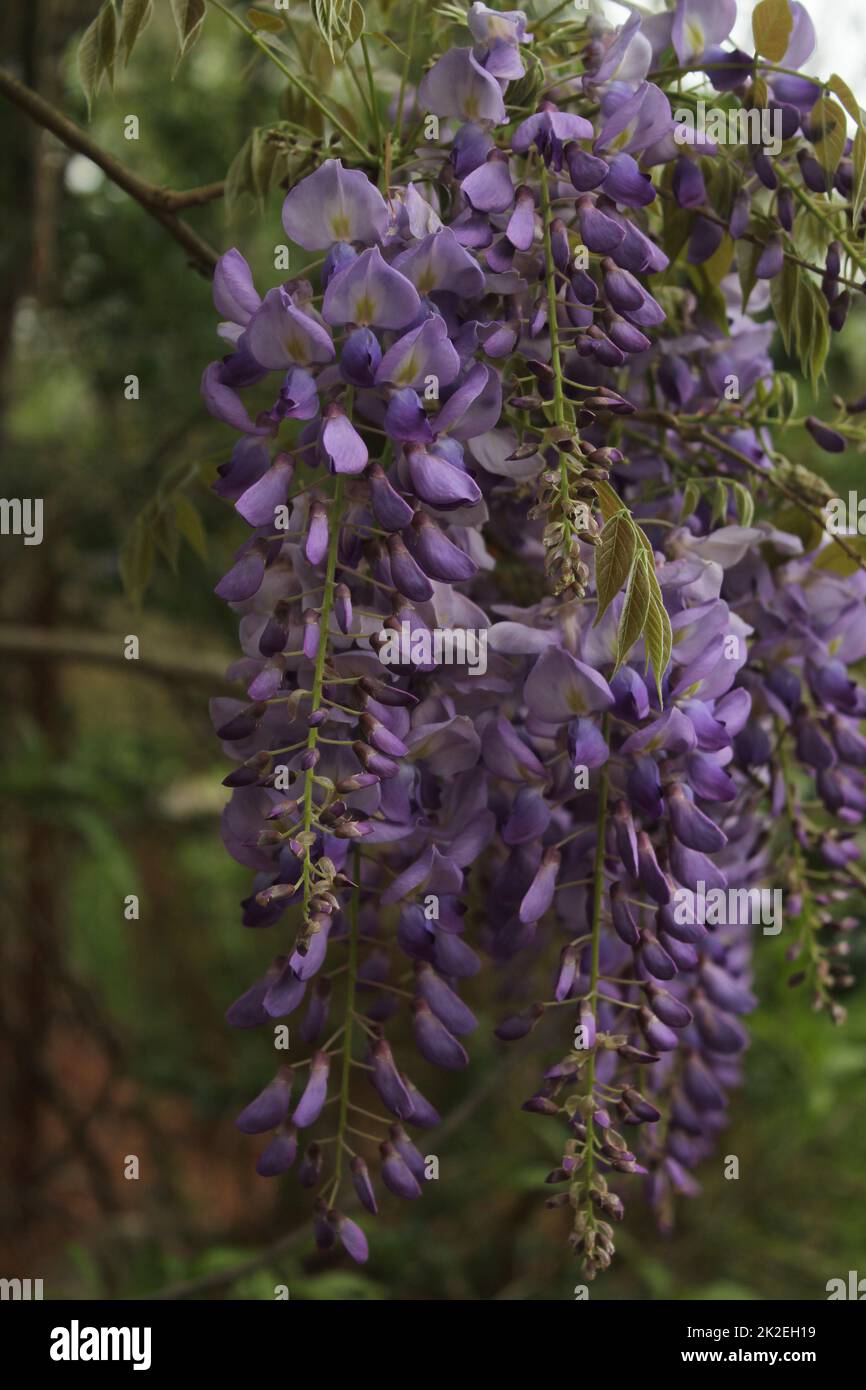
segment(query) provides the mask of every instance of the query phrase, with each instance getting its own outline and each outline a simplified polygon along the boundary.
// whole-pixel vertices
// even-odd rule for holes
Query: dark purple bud
[[[411,523],[413,513],[413,509],[392,486],[378,462],[370,466],[368,476],[373,513],[379,525],[384,529],[390,531],[402,530]]]
[[[255,481],[238,499],[235,504],[238,511],[251,526],[273,526],[275,518],[275,509],[279,506],[285,505],[293,473],[293,463],[283,455],[277,455],[273,465],[263,476]]]
[[[812,437],[822,450],[829,453],[843,453],[847,447],[846,439],[837,431],[824,424],[814,416],[808,416],[805,422],[806,427]]]
[[[626,1088],[623,1094],[623,1099],[632,1113],[643,1122],[655,1123],[660,1117],[660,1111],[643,1097],[641,1093],[632,1088]]]
[[[426,1059],[438,1066],[450,1069],[459,1069],[468,1064],[468,1056],[464,1048],[433,1012],[424,998],[416,998],[412,1004],[414,1019],[414,1037],[419,1050]]]
[[[374,383],[375,375],[382,358],[381,348],[372,330],[366,326],[353,331],[345,341],[340,358],[340,368],[343,378],[350,384],[358,388],[371,387]]]
[[[329,1213],[332,1224],[336,1225],[337,1236],[346,1251],[356,1263],[362,1264],[367,1261],[369,1254],[368,1243],[363,1231],[354,1221],[336,1210]]]
[[[309,1045],[313,1044],[321,1035],[326,1025],[330,1006],[331,986],[330,980],[326,977],[321,977],[317,981],[311,995],[306,1014],[300,1027],[300,1034],[303,1041]]]
[[[626,870],[633,879],[638,877],[637,838],[633,820],[626,800],[620,799],[614,804],[612,816],[618,852]]]
[[[687,1059],[684,1069],[683,1082],[686,1093],[698,1111],[724,1109],[725,1103],[724,1094],[712,1073],[695,1053]]]
[[[700,958],[695,947],[672,937],[669,933],[662,931],[658,934],[660,943],[670,956],[679,971],[690,971],[697,968]]]
[[[816,769],[830,767],[835,763],[836,757],[832,744],[825,735],[819,724],[804,713],[795,720],[795,731],[797,755],[801,762]]]
[[[663,814],[664,803],[662,798],[660,777],[657,763],[652,757],[644,756],[637,759],[627,775],[627,789],[630,801],[641,811],[655,820]]]
[[[827,193],[827,181],[825,172],[822,166],[815,157],[804,150],[800,150],[797,156],[804,183],[812,192],[821,193]]]
[[[843,291],[833,302],[829,309],[828,318],[829,325],[832,331],[837,333],[842,331],[850,308],[851,300],[849,291]]]
[[[650,1046],[657,1051],[673,1051],[678,1047],[680,1042],[678,1033],[660,1020],[647,1007],[642,1007],[639,1012],[639,1017],[642,1030]],[[619,1049],[621,1056],[623,1049]]]
[[[553,900],[561,858],[559,851],[552,847],[545,851],[540,865],[520,905],[519,912],[520,922],[531,923],[538,921],[549,908]]]
[[[334,597],[334,612],[340,631],[347,635],[352,630],[353,614],[352,600],[350,591],[345,583],[341,583],[336,586]]]
[[[353,1185],[360,1201],[374,1216],[378,1211],[375,1195],[367,1166],[363,1158],[357,1155],[351,1159],[350,1167]]]
[[[686,155],[680,155],[675,164],[672,183],[672,191],[677,202],[681,208],[695,208],[705,203],[707,198],[706,188],[700,166]]]
[[[477,1020],[471,1010],[434,970],[430,964],[420,961],[416,966],[416,977],[418,990],[425,1001],[447,1029],[452,1033],[459,1036],[472,1032],[477,1026]]]
[[[749,1013],[756,1007],[757,1001],[754,995],[742,984],[736,980],[722,967],[707,961],[702,968],[701,978],[704,990],[713,1003],[726,1012],[735,1013]]]
[[[694,849],[710,853],[718,851],[727,844],[727,836],[713,821],[697,808],[680,783],[671,783],[664,789],[668,813],[674,833],[682,844]]]
[[[233,716],[216,730],[217,736],[221,739],[231,743],[243,740],[249,737],[255,732],[262,717],[266,711],[266,706],[259,704],[250,706]]]
[[[306,983],[298,978],[290,963],[286,961],[280,973],[269,986],[264,998],[264,1007],[268,1016],[272,1018],[285,1017],[296,1009],[302,1001],[306,988]]]
[[[544,1005],[536,1003],[523,1013],[503,1020],[494,1031],[496,1037],[503,1041],[509,1042],[519,1040],[528,1035],[534,1029],[544,1012]]]
[[[397,776],[400,770],[398,764],[387,758],[363,742],[355,742],[352,746],[353,751],[367,770],[379,780],[388,780]]]
[[[793,190],[786,186],[778,191],[776,203],[776,208],[778,220],[783,229],[790,233],[793,227],[795,206]]]
[[[591,718],[581,717],[572,721],[568,727],[568,748],[571,764],[574,769],[584,766],[591,769],[600,767],[607,762],[610,750],[597,724]]]
[[[386,1186],[396,1195],[407,1200],[414,1200],[421,1196],[421,1189],[417,1180],[406,1163],[393,1144],[389,1140],[379,1145],[382,1158],[382,1178]]]
[[[591,251],[600,254],[608,254],[621,244],[625,233],[623,226],[600,210],[592,198],[585,196],[578,199],[577,208],[581,238],[586,247]]]
[[[696,265],[701,265],[713,256],[721,244],[724,234],[724,228],[717,223],[699,214],[695,221],[689,242],[687,257],[689,264]]]
[[[729,224],[729,233],[732,239],[736,240],[744,236],[748,229],[751,209],[751,201],[749,193],[744,190],[737,194],[732,207]]]
[[[758,259],[754,272],[757,279],[772,279],[781,272],[784,262],[784,251],[781,239],[773,237],[765,246]]]
[[[668,991],[651,983],[647,986],[647,992],[652,1010],[660,1020],[672,1028],[679,1029],[687,1027],[692,1020],[692,1014],[688,1007]]]
[[[411,532],[405,533],[405,539],[410,543],[413,556],[425,574],[430,578],[449,583],[470,580],[477,572],[478,566],[465,551],[451,541],[434,521],[424,511],[419,511],[414,518]]]
[[[748,1042],[747,1032],[736,1019],[715,1009],[704,1000],[698,998],[695,1005],[695,1020],[698,1031],[707,1047],[713,1052],[725,1055],[732,1055],[744,1050]]]
[[[389,1134],[396,1149],[420,1185],[425,1179],[425,1159],[400,1123],[389,1126]]]
[[[588,192],[599,186],[609,172],[609,167],[606,161],[583,150],[577,142],[569,142],[564,149],[565,159],[573,186],[579,193]]]
[[[236,1124],[241,1133],[252,1134],[262,1133],[277,1128],[287,1116],[290,1102],[293,1072],[290,1067],[281,1067],[275,1078],[263,1090],[237,1117]]]
[[[638,952],[641,963],[650,975],[657,979],[670,980],[676,976],[677,970],[675,963],[656,938],[650,932],[645,931],[641,932],[641,942]]]
[[[318,1119],[327,1097],[327,1088],[330,1060],[324,1052],[318,1051],[313,1054],[310,1066],[310,1072],[308,1080],[299,1102],[292,1116],[292,1123],[298,1128],[307,1128]]]
[[[314,1142],[308,1146],[298,1170],[298,1179],[301,1185],[306,1188],[315,1188],[320,1183],[324,1164],[324,1157],[320,1145]]]
[[[647,296],[645,290],[630,272],[617,267],[611,259],[605,259],[602,263],[605,296],[612,308],[620,312],[634,311],[642,306]]]
[[[384,1039],[379,1039],[371,1046],[370,1057],[372,1068],[370,1075],[371,1081],[388,1110],[405,1120],[413,1120],[413,1105],[410,1094],[396,1069],[390,1047]]]
[[[388,548],[393,582],[398,591],[414,602],[425,602],[432,598],[434,591],[430,581],[410,554],[400,535],[390,535],[388,541]]]
[[[638,880],[654,900],[663,906],[669,902],[671,895],[670,886],[658,863],[653,846],[646,832],[641,831],[638,836]]]
[[[409,1095],[411,1103],[411,1110],[409,1114],[401,1117],[405,1119],[410,1123],[421,1128],[433,1128],[441,1124],[441,1117],[432,1105],[409,1079],[401,1072],[401,1079]]]
[[[610,894],[610,902],[613,926],[617,934],[624,943],[631,947],[637,947],[640,940],[640,934],[626,899],[626,891],[622,883],[616,882],[611,885]]]
[[[257,1173],[263,1177],[276,1177],[287,1171],[294,1163],[297,1153],[297,1135],[295,1130],[290,1126],[282,1129],[274,1136],[259,1156],[256,1166]]]
[[[576,299],[581,305],[591,306],[597,301],[599,292],[598,287],[593,277],[584,270],[580,269],[572,274],[570,283]]]
[[[627,354],[635,354],[643,352],[650,348],[652,342],[638,328],[628,323],[622,318],[614,317],[608,327],[608,335],[615,345]]]
[[[770,191],[776,191],[779,181],[770,159],[762,149],[753,154],[752,161],[754,170],[761,183]]]
[[[392,732],[388,727],[368,711],[360,715],[359,724],[365,738],[375,749],[389,757],[399,758],[405,756],[408,751],[406,744]]]

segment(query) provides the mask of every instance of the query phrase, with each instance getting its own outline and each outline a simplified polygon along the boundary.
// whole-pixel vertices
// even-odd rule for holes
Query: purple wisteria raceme
[[[664,1226],[724,1127],[748,1043],[753,951],[777,926],[759,894],[777,876],[798,937],[788,947],[817,1004],[840,1018],[846,939],[860,889],[855,832],[866,810],[866,696],[849,670],[866,652],[862,575],[837,575],[828,542],[755,518],[755,500],[778,481],[766,422],[794,415],[769,347],[794,289],[810,307],[813,352],[844,324],[843,271],[862,270],[859,225],[827,244],[820,280],[790,247],[827,153],[808,119],[820,89],[768,69],[763,77],[791,142],[777,162],[751,146],[736,188],[717,144],[695,133],[680,143],[661,72],[698,71],[747,110],[757,87],[753,58],[728,47],[735,3],[681,0],[660,16],[635,12],[617,30],[588,15],[575,29],[583,64],[579,79],[554,75],[545,24],[473,3],[467,44],[442,52],[419,82],[417,107],[443,123],[427,149],[399,148],[399,185],[385,187],[333,157],[287,190],[284,234],[322,263],[261,295],[239,250],[221,257],[213,288],[227,354],[203,373],[206,407],[241,436],[214,486],[251,528],[217,590],[239,617],[238,696],[213,701],[214,726],[233,767],[222,828],[226,849],[255,875],[242,920],[275,936],[271,966],[228,1010],[234,1027],[267,1029],[296,1014],[301,1043],[237,1118],[243,1132],[270,1134],[257,1171],[271,1177],[293,1166],[315,1197],[316,1241],[366,1260],[367,1240],[343,1205],[376,1215],[393,1196],[416,1200],[428,1179],[420,1134],[440,1118],[410,1077],[418,1064],[458,1072],[470,1065],[478,1015],[461,994],[487,960],[508,1000],[494,1032],[503,1043],[563,1037],[523,1109],[560,1123],[564,1145],[548,1205],[570,1209],[570,1240],[589,1278],[609,1265],[630,1176],[640,1175]],[[809,416],[803,428],[827,452],[856,437],[852,411],[830,424]],[[815,43],[808,16],[794,3],[787,67],[798,68]],[[852,163],[846,151],[831,181],[848,204]],[[784,850],[771,844],[767,819],[788,825]],[[790,471],[781,494],[811,509]],[[817,820],[805,804],[804,777],[824,810]]]

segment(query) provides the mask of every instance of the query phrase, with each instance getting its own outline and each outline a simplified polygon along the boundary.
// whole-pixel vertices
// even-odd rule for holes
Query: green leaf
[[[739,523],[745,527],[749,527],[754,517],[755,508],[753,496],[740,481],[733,481],[730,485],[736,503]]]
[[[121,16],[120,45],[124,55],[124,65],[128,64],[135,44],[138,38],[153,17],[153,5],[152,0],[123,0]]]
[[[847,130],[845,114],[838,103],[829,98],[822,97],[814,104],[809,119],[809,127],[814,146],[815,155],[827,175],[828,187],[832,187],[833,177],[844,151]]]
[[[224,198],[226,215],[230,220],[239,210],[244,196],[256,197],[252,167],[253,135],[249,135],[230,164],[226,176]]]
[[[108,76],[112,81],[117,40],[116,29],[116,15],[110,0],[106,0],[94,19],[85,31],[78,46],[77,59],[79,75],[86,99],[89,113],[103,78]]]
[[[682,502],[679,519],[680,524],[695,512],[700,500],[700,485],[693,479],[687,479],[683,491]]]
[[[718,247],[711,257],[703,263],[702,270],[712,285],[717,286],[723,280],[730,270],[734,255],[735,244],[727,233],[725,233]]]
[[[647,615],[644,635],[647,660],[646,667],[652,664],[660,703],[662,705],[662,681],[669,666],[673,642],[671,624],[656,580]]]
[[[247,19],[252,27],[259,30],[263,30],[273,33],[281,33],[284,27],[282,16],[264,11],[255,7],[250,7],[247,12]]]
[[[613,675],[621,668],[632,648],[643,634],[652,597],[648,572],[653,564],[642,547],[635,553],[630,573],[617,635],[617,657]]]
[[[774,63],[780,62],[787,51],[793,26],[793,19],[788,0],[761,0],[753,12],[752,25],[756,52]]]
[[[852,203],[852,219],[854,226],[858,225],[862,209],[866,200],[866,133],[859,127],[854,138],[852,157],[854,174]]]
[[[829,80],[827,85],[829,89],[838,99],[859,128],[864,129],[864,114],[851,89],[839,75],[834,73]]]
[[[859,569],[856,563],[837,543],[832,543],[820,549],[813,563],[813,568],[824,570],[846,577],[855,573]],[[862,560],[866,563],[866,537],[858,534],[845,537],[848,545],[860,554]]]
[[[207,558],[207,541],[203,523],[199,510],[184,493],[177,493],[173,500],[175,521],[177,529],[195,553],[203,560]]]
[[[801,368],[815,386],[822,375],[830,343],[830,335],[826,299],[808,274],[803,274],[800,279],[795,325],[795,335]]]
[[[178,34],[179,45],[175,71],[189,50],[199,37],[207,8],[205,0],[171,0],[171,6]]]
[[[252,190],[259,200],[263,200],[270,190],[272,183],[272,176],[279,151],[277,143],[269,137],[270,131],[258,127],[253,133],[250,155],[250,169]]]
[[[628,579],[638,541],[634,524],[628,511],[623,508],[604,525],[596,552],[596,581],[598,608],[594,626],[599,623],[610,604]]]
[[[727,513],[728,497],[725,482],[721,479],[716,479],[714,486],[713,499],[710,522],[711,526],[717,522],[724,522]]]
[[[605,523],[624,509],[624,504],[610,484],[604,481],[595,481],[593,485]]]
[[[117,17],[112,0],[107,0],[99,16],[99,24],[98,37],[101,66],[111,88],[113,88],[115,64],[118,42]]]
[[[755,271],[763,248],[750,241],[741,240],[736,243],[737,259],[737,266],[742,296],[742,313],[746,312],[750,296],[757,282]]]
[[[355,0],[312,0],[312,13],[319,32],[328,48],[332,63],[341,59],[363,33],[365,22],[363,7]]]
[[[123,543],[120,558],[120,572],[125,592],[132,603],[138,608],[152,576],[154,552],[154,543],[151,529],[144,518],[138,518],[132,525]]]
[[[800,267],[789,258],[785,258],[781,272],[770,281],[770,295],[773,312],[780,329],[785,350],[790,354],[792,343],[792,330],[795,318],[801,275]]]

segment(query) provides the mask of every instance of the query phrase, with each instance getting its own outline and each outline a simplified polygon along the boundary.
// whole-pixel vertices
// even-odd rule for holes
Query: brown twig
[[[218,259],[218,253],[185,222],[177,214],[177,209],[204,204],[222,195],[223,184],[215,184],[179,192],[161,188],[142,179],[101,147],[83,130],[38,94],[0,67],[0,93],[26,113],[32,120],[55,135],[67,147],[86,156],[101,169],[107,177],[143,207],[188,253],[191,265],[210,278]]]
[[[193,656],[163,648],[149,651],[145,642],[139,660],[124,660],[122,636],[113,634],[84,632],[76,629],[39,627],[0,622],[0,652],[32,660],[80,662],[115,666],[133,674],[140,673],[183,683],[212,685],[223,681],[229,658],[216,652],[200,652]]]

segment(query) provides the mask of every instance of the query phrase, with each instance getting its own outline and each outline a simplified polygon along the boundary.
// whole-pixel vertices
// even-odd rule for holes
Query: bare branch
[[[32,120],[52,133],[69,148],[84,155],[104,171],[107,177],[136,201],[187,251],[192,265],[210,278],[218,259],[218,253],[175,213],[178,208],[200,205],[222,195],[224,185],[216,184],[177,193],[156,186],[142,179],[96,143],[78,126],[39,95],[5,70],[0,67],[0,92],[27,114]]]
[[[142,651],[140,658],[132,663],[123,659],[122,638],[112,634],[88,632],[62,628],[33,627],[0,622],[0,653],[32,660],[79,662],[115,666],[131,673],[137,672],[180,683],[214,685],[222,684],[230,658],[215,652],[197,652],[193,658],[185,653],[167,650]]]

